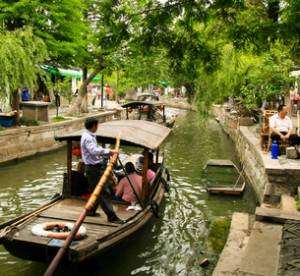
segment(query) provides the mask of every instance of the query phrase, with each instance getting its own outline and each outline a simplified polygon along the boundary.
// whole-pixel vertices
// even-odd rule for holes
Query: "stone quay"
[[[231,222],[230,232],[213,274],[214,276],[225,275],[263,275],[267,276],[284,275],[300,275],[300,241],[299,237],[300,231],[300,212],[297,211],[294,196],[298,194],[299,187],[300,164],[299,160],[287,159],[286,156],[281,156],[277,159],[271,159],[271,154],[265,152],[261,149],[259,135],[260,131],[258,125],[248,124],[247,120],[243,120],[226,108],[219,106],[213,106],[213,112],[223,129],[235,142],[237,152],[246,176],[256,193],[259,201],[260,206],[256,208],[255,214],[239,213],[234,213]],[[293,117],[293,126],[298,127],[297,122]]]

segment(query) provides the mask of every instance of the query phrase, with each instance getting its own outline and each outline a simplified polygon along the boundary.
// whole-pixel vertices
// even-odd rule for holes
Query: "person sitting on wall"
[[[275,139],[278,143],[279,140],[284,141],[291,141],[291,145],[295,145],[299,144],[299,139],[298,135],[292,133],[293,131],[293,125],[291,120],[288,116],[287,117],[288,109],[286,105],[279,105],[278,108],[278,113],[273,115],[270,119],[270,124],[271,138],[274,142]]]

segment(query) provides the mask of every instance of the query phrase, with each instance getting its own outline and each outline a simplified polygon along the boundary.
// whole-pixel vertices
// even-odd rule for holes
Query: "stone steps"
[[[235,212],[232,217],[230,232],[228,236],[226,244],[223,249],[216,267],[214,268],[213,276],[226,275],[239,275],[235,273],[239,270],[242,256],[249,238],[249,226],[250,218],[249,214],[245,213],[239,213]]]
[[[280,208],[256,207],[255,220],[252,227],[250,221],[250,215],[243,213],[234,213],[232,219],[230,230],[226,244],[221,254],[218,262],[212,276],[228,275],[269,276],[278,275],[280,263],[280,254],[283,232],[283,225],[286,220],[296,221],[300,221],[300,212],[296,212],[296,206],[294,198],[290,196],[284,195],[281,198]]]
[[[280,250],[280,245],[282,233],[282,225],[256,221],[253,226],[246,248],[241,260],[239,271],[239,275],[258,275],[273,276],[277,275],[278,269]]]

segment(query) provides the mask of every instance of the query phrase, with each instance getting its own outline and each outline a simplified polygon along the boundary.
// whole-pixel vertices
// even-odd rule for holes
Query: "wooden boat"
[[[239,171],[236,165],[230,160],[225,160],[211,159],[207,161],[203,171],[204,173],[204,178],[208,182],[206,185],[206,189],[209,194],[215,194],[236,195],[241,195],[244,191],[246,184],[246,182],[244,178],[243,173]]]
[[[137,96],[137,101],[159,101],[159,95],[152,93],[143,93]]]
[[[70,247],[66,249],[62,262],[71,264],[83,262],[105,256],[115,248],[120,245],[148,222],[153,215],[159,217],[159,206],[163,198],[164,193],[169,187],[167,182],[168,176],[163,157],[159,154],[159,148],[168,136],[171,130],[166,127],[151,122],[119,120],[107,122],[99,125],[96,135],[99,143],[113,145],[116,141],[117,134],[121,132],[121,146],[124,145],[142,149],[144,157],[144,168],[147,168],[149,150],[154,151],[154,160],[159,166],[153,179],[149,185],[147,182],[145,169],[143,176],[143,188],[141,198],[142,208],[133,208],[133,210],[125,210],[130,206],[116,201],[112,204],[118,217],[126,222],[121,225],[108,222],[106,216],[100,207],[96,210],[102,215],[98,217],[86,216],[77,233],[77,239],[72,241]],[[84,130],[60,135],[54,138],[58,141],[67,141],[67,171],[61,195],[56,196],[46,204],[35,210],[0,225],[0,241],[11,254],[22,259],[43,262],[50,262],[56,256],[66,237],[65,233],[56,233],[53,225],[72,227],[82,211],[86,209],[87,199],[74,194],[74,182],[72,164],[73,154]],[[130,156],[130,158],[135,160],[136,156]],[[121,162],[125,165],[126,159]]]
[[[155,122],[166,126],[170,128],[174,126],[177,117],[177,113],[168,111],[166,111],[165,104],[161,102],[157,101],[133,101],[122,105],[122,107],[126,109],[126,120],[143,120]]]

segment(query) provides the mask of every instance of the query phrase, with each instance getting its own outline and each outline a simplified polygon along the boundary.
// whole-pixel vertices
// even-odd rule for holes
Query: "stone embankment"
[[[14,127],[8,128],[0,133],[0,142],[1,146],[0,151],[0,163],[6,163],[19,160],[20,159],[60,148],[64,144],[55,141],[54,137],[65,132],[78,130],[84,128],[85,117],[79,117],[57,123],[45,123],[39,126],[21,127]],[[117,111],[107,111],[103,112],[92,113],[87,116],[96,117],[101,122],[113,120],[117,113]]]
[[[260,143],[258,138],[250,127],[244,126],[240,119],[236,116],[218,106],[214,106],[214,112],[223,128],[236,143],[236,148],[238,153],[246,175],[257,194],[261,207],[257,207],[254,215],[243,213],[234,213],[231,224],[230,233],[225,246],[213,274],[214,276],[225,275],[263,275],[267,276],[284,275],[300,275],[300,250],[299,252],[300,241],[299,237],[300,231],[300,213],[296,209],[295,201],[293,196],[297,194],[300,169],[299,162],[291,162],[283,156],[275,160],[271,159],[270,154],[265,154],[260,148]]]
[[[196,109],[192,105],[188,103],[186,98],[178,97],[179,98],[174,97],[176,98],[162,98],[162,100],[167,106],[181,109],[190,110],[194,110]]]
[[[270,153],[266,153],[260,148],[259,131],[259,125],[253,126],[247,126],[243,125],[245,121],[240,118],[238,118],[236,114],[232,114],[219,106],[214,106],[213,112],[217,116],[220,123],[224,130],[236,144],[236,148],[240,161],[243,165],[244,171],[248,179],[251,179],[251,184],[257,195],[260,203],[279,204],[282,194],[296,195],[299,183],[300,169],[300,162],[296,160],[288,159],[284,156],[281,156],[277,159],[271,159]]]
[[[101,103],[97,100],[94,106],[89,105],[90,109],[90,112],[76,117],[71,117],[68,120],[57,123],[41,123],[43,125],[27,127],[12,127],[0,132],[0,141],[1,145],[0,154],[0,164],[10,163],[24,158],[43,153],[48,151],[55,150],[63,146],[63,144],[55,141],[54,137],[59,134],[66,132],[78,130],[84,128],[84,122],[86,117],[91,116],[96,117],[100,123],[117,119],[124,118],[125,115],[122,108],[115,101],[105,101],[104,108],[100,107]],[[172,98],[168,99],[163,98],[163,101],[169,106],[190,110],[192,109],[190,104],[188,104],[185,98]],[[49,118],[56,116],[56,109],[50,108],[48,112]],[[62,106],[58,115],[63,115],[68,109],[68,107]],[[91,103],[91,98],[88,102]]]

